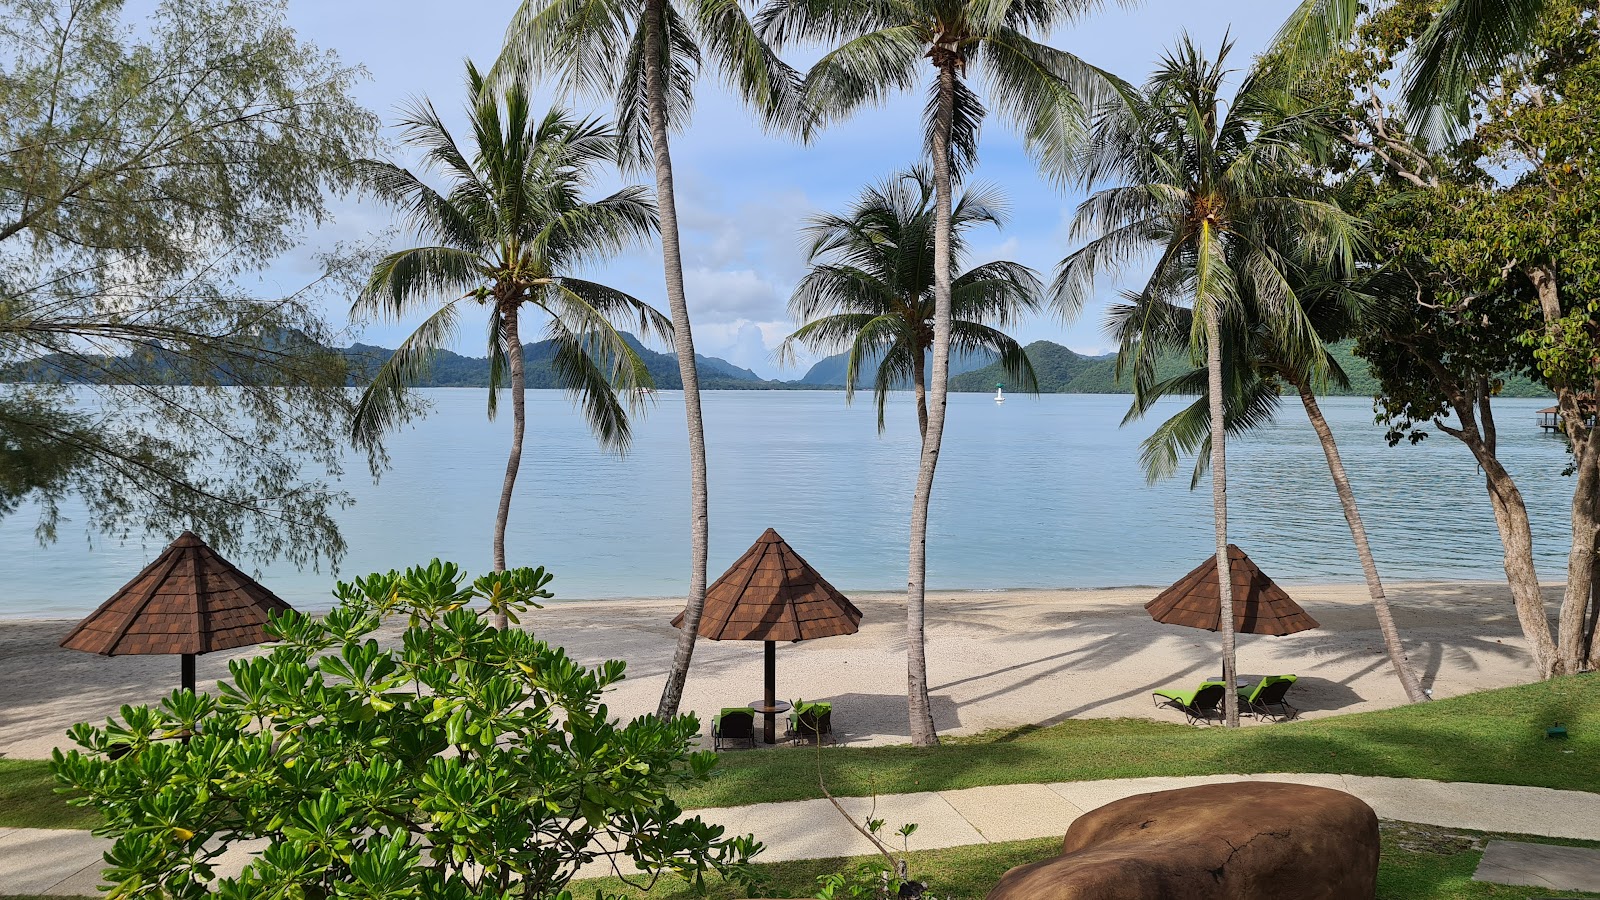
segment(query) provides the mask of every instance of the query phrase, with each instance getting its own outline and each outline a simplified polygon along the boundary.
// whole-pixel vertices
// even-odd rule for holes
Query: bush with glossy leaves
[[[630,861],[645,880],[670,872],[698,881],[710,870],[744,881],[759,844],[694,818],[684,819],[669,790],[708,776],[716,757],[689,749],[699,730],[694,716],[618,722],[601,701],[603,692],[623,677],[622,661],[584,667],[527,631],[493,629],[480,614],[482,606],[514,616],[551,596],[543,568],[493,573],[469,582],[456,566],[435,560],[431,565],[338,584],[336,608],[321,619],[296,613],[273,618],[268,630],[280,641],[264,656],[233,660],[216,696],[177,691],[155,708],[126,706],[104,728],[76,725],[70,734],[83,749],[54,755],[53,769],[60,782],[106,816],[100,832],[116,839],[104,874],[116,897],[335,898],[478,900],[560,896],[579,868],[596,860]],[[217,878],[212,864],[227,847],[257,838],[271,843],[237,878]],[[403,619],[397,640],[375,638],[388,620]]]

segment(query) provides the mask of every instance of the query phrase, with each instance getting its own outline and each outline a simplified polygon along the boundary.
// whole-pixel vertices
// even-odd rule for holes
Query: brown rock
[[[1132,796],[1086,813],[1069,826],[1061,857],[1011,869],[988,895],[988,900],[1370,900],[1375,897],[1379,849],[1377,818],[1368,804],[1342,791],[1287,783],[1247,782],[1204,786]]]

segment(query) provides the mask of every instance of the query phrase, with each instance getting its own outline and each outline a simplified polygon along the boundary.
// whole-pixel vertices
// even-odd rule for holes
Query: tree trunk
[[[928,400],[927,423],[923,438],[910,526],[907,608],[908,646],[908,708],[911,742],[918,747],[938,744],[928,691],[925,649],[925,597],[927,521],[946,412],[948,385],[948,368],[952,327],[951,270],[952,185],[949,160],[955,89],[955,61],[951,53],[936,47],[934,62],[938,69],[937,106],[931,143],[935,190],[934,281],[935,305],[931,381]]]
[[[1572,537],[1569,551],[1568,578],[1558,616],[1556,674],[1575,674],[1585,669],[1589,650],[1585,645],[1585,619],[1594,591],[1595,547],[1600,534],[1596,494],[1600,487],[1600,464],[1592,436],[1587,434],[1583,440],[1573,442],[1575,481],[1571,512]]]
[[[1487,379],[1481,378],[1468,390],[1459,385],[1450,391],[1450,404],[1460,424],[1460,428],[1451,428],[1436,421],[1435,426],[1465,444],[1474,456],[1485,476],[1487,490],[1503,547],[1503,563],[1521,629],[1541,678],[1550,678],[1557,663],[1557,654],[1534,561],[1531,528],[1524,500],[1511,475],[1498,460],[1496,431]]]
[[[691,577],[683,624],[657,710],[659,719],[676,716],[692,657],[707,589],[708,527],[708,492],[704,433],[696,361],[684,286],[666,116],[661,52],[644,53],[648,110],[667,295],[674,332],[674,343],[681,377],[688,436],[691,476]],[[665,0],[645,0],[645,47],[658,47],[664,39]]]
[[[1207,345],[1211,439],[1211,469],[1220,611],[1219,630],[1222,637],[1222,678],[1225,684],[1224,703],[1225,725],[1238,728],[1239,720],[1235,650],[1235,623],[1230,560],[1228,551],[1225,451],[1226,424],[1223,403],[1223,383],[1220,312],[1214,300],[1207,300],[1204,311]]]
[[[1597,521],[1597,493],[1600,489],[1600,464],[1593,432],[1580,390],[1569,384],[1557,386],[1556,393],[1564,431],[1571,450],[1575,480],[1571,511],[1571,539],[1566,584],[1559,612],[1556,639],[1556,657],[1551,674],[1574,674],[1584,668],[1586,655],[1583,636],[1586,612],[1591,598],[1596,540],[1600,527]],[[1547,334],[1554,341],[1560,341],[1564,327],[1557,271],[1551,265],[1528,265],[1523,268],[1536,290]],[[1587,386],[1591,396],[1600,385],[1592,383]]]
[[[926,363],[925,354],[921,348],[916,348],[913,369],[913,383],[918,415],[919,433],[923,441],[926,441],[928,430],[928,412],[926,382]]]
[[[493,569],[497,572],[506,571],[505,535],[515,482],[519,471],[525,432],[525,377],[523,353],[520,341],[518,308],[514,303],[497,309],[494,314],[502,316],[504,337],[509,364],[513,412],[513,431],[512,444],[507,463],[493,536]],[[507,616],[501,611],[493,615],[494,628],[505,629],[508,624]]]
[[[1597,623],[1600,623],[1600,545],[1597,545],[1592,561],[1591,586],[1587,617],[1582,640],[1584,659],[1584,669],[1591,672],[1600,669],[1600,651],[1595,642]]]
[[[1384,644],[1396,674],[1410,702],[1421,702],[1431,699],[1424,691],[1400,639],[1375,562],[1354,495],[1333,436],[1313,393],[1303,381],[1296,381],[1296,386],[1310,421],[1320,440],[1363,570]]]

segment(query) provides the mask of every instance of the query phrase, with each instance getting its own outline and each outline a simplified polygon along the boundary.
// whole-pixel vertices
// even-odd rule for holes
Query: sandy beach
[[[1178,712],[1153,707],[1149,692],[1167,686],[1188,687],[1221,671],[1215,634],[1154,623],[1142,608],[1156,588],[929,593],[927,655],[934,715],[941,734],[956,735],[1086,717],[1141,717],[1181,723]],[[101,722],[125,703],[155,703],[178,683],[176,657],[99,657],[57,647],[71,620],[0,621],[0,755],[44,759],[54,747],[68,745],[64,730],[77,721]],[[1386,658],[1363,584],[1290,586],[1289,591],[1323,627],[1283,638],[1240,635],[1238,657],[1241,675],[1293,673],[1301,676],[1291,699],[1307,718],[1384,708],[1404,701]],[[839,741],[852,745],[906,743],[904,594],[851,594],[865,615],[859,634],[778,647],[777,672],[779,698],[832,701]],[[1409,583],[1388,586],[1398,625],[1426,685],[1440,698],[1529,681],[1533,675],[1504,583]],[[524,624],[587,664],[618,657],[628,662],[628,677],[607,699],[614,714],[625,718],[654,711],[677,633],[668,625],[681,600],[611,601],[560,602],[528,615]],[[760,643],[700,641],[682,705],[706,722],[718,708],[752,701],[761,695],[762,657]],[[259,649],[199,657],[199,688],[204,691],[226,674],[227,659]],[[1558,597],[1560,585],[1548,585],[1549,596]]]

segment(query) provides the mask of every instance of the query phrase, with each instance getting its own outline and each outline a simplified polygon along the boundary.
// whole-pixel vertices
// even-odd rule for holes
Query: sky
[[[673,139],[673,152],[687,295],[697,351],[752,369],[765,377],[798,378],[813,357],[781,369],[772,351],[795,326],[785,313],[790,290],[805,271],[800,231],[809,215],[845,210],[861,188],[920,160],[923,92],[907,93],[828,130],[808,145],[763,133],[749,111],[708,73],[700,81],[692,124]],[[497,53],[516,0],[288,0],[288,17],[300,35],[368,73],[355,90],[358,99],[381,116],[391,142],[396,108],[411,97],[428,96],[454,131],[463,125],[463,61],[469,58],[487,68]],[[1242,68],[1267,42],[1294,5],[1288,1],[1151,0],[1134,6],[1108,6],[1049,37],[1048,43],[1139,83],[1184,31],[1213,54],[1227,33],[1235,43],[1230,62]],[[1068,228],[1082,192],[1055,188],[1038,175],[1013,130],[993,113],[985,121],[975,179],[998,185],[1010,199],[1011,217],[1003,232],[985,228],[968,234],[973,263],[1005,258],[1033,267],[1048,281],[1055,264],[1072,249]],[[261,289],[291,291],[310,280],[314,254],[338,242],[368,242],[392,228],[392,211],[370,200],[342,196],[331,201],[332,218],[295,251],[259,275]],[[1112,349],[1102,330],[1103,311],[1116,286],[1106,284],[1097,300],[1071,323],[1044,312],[1011,330],[1019,341],[1051,340],[1090,355]],[[658,243],[620,255],[583,273],[666,310]],[[393,348],[417,321],[352,323],[353,338]],[[456,351],[482,357],[483,328],[464,321]],[[608,106],[558,97],[546,89],[539,97],[540,109],[561,100],[580,113],[608,115]],[[348,309],[336,304],[327,311],[335,327],[348,322]],[[818,53],[814,50],[796,53],[790,62],[801,67]],[[395,147],[391,157],[408,164],[403,148]],[[629,180],[654,186],[648,172]],[[404,235],[387,235],[397,250]],[[601,190],[627,183],[612,179]]]

